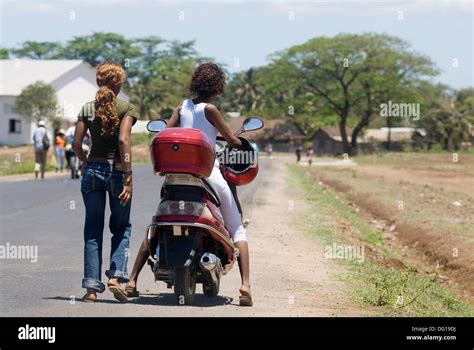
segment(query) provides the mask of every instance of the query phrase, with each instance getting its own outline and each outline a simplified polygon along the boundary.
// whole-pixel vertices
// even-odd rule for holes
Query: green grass
[[[141,133],[137,134],[133,134],[131,135],[131,139],[132,145],[146,145],[148,146],[151,140],[155,135],[154,133]]]
[[[0,169],[0,176],[31,173],[32,175],[34,172],[34,167],[35,161],[24,161],[16,163],[14,162],[2,161]],[[55,169],[53,165],[47,163],[46,167],[46,171],[50,171]]]
[[[377,264],[367,259],[360,263],[356,260],[344,259],[335,261],[348,265],[349,271],[338,277],[349,286],[349,294],[351,298],[362,305],[373,307],[379,310],[379,315],[394,316],[470,316],[474,315],[472,308],[461,300],[456,295],[436,281],[436,277],[417,272],[409,267],[405,270],[399,270]],[[385,245],[384,240],[380,233],[376,231],[349,206],[319,185],[306,170],[290,164],[289,169],[292,175],[290,180],[295,188],[299,188],[305,199],[311,206],[311,211],[307,217],[307,222],[311,223],[308,233],[321,239],[324,244],[331,245],[335,242],[339,244],[348,244],[356,238],[359,245],[370,246],[378,255],[386,258],[403,260],[398,254]],[[335,218],[342,220],[351,228],[353,237],[349,238],[341,233],[334,232],[333,225]]]

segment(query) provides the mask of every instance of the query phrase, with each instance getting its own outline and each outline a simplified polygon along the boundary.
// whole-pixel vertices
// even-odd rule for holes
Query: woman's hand
[[[131,200],[132,194],[132,175],[126,175],[122,193],[119,195],[120,203],[124,206]]]
[[[81,169],[81,174],[84,174],[84,172],[88,164],[88,162],[87,158],[84,158],[81,162],[80,171]]]

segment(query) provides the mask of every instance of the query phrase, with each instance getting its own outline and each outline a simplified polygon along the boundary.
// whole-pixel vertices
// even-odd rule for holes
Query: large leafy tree
[[[54,119],[57,107],[57,98],[54,90],[50,85],[40,81],[36,82],[36,83],[29,85],[24,88],[16,99],[13,108],[14,112],[30,118],[32,120],[37,121],[41,119],[47,119],[51,120]]]
[[[320,114],[328,116],[337,115],[339,128],[341,133],[344,151],[350,154],[357,154],[357,138],[379,112],[380,103],[407,96],[416,82],[424,76],[435,74],[432,63],[426,58],[411,51],[406,43],[397,38],[385,35],[372,34],[360,35],[342,34],[332,38],[323,37],[312,39],[301,45],[295,46],[274,55],[268,74],[274,76],[278,74],[280,87],[274,90],[280,93],[280,101],[286,100],[291,103],[292,98],[285,98],[282,92],[287,91],[287,95],[292,95],[288,88],[297,93],[295,104],[312,100]],[[354,126],[350,140],[347,134],[347,126]]]

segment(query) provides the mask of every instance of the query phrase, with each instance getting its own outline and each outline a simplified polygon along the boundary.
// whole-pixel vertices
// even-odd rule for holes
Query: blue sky
[[[311,1],[252,1],[232,0],[190,1],[168,0],[164,1],[136,0],[65,0],[61,1],[1,0],[0,40],[3,47],[10,47],[27,40],[48,41],[65,41],[76,35],[84,35],[96,31],[108,31],[121,33],[129,37],[157,35],[167,39],[196,40],[196,47],[200,54],[217,58],[218,62],[226,63],[231,72],[265,64],[269,55],[274,52],[303,42],[315,36],[331,36],[341,33],[383,32],[401,37],[409,42],[415,50],[430,57],[442,72],[437,80],[458,88],[474,86],[473,67],[473,0],[415,0],[399,1],[383,0],[361,1],[357,0]]]

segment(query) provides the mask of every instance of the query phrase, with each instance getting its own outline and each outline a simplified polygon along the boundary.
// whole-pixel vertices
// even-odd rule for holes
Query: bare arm
[[[177,106],[173,112],[173,113],[169,120],[168,120],[166,128],[177,127],[179,126],[179,115],[182,105],[183,104],[181,104]]]
[[[241,140],[233,134],[229,127],[225,122],[224,119],[219,111],[215,106],[211,104],[207,104],[205,108],[205,115],[209,122],[215,126],[220,133],[231,147],[240,149],[242,146]]]
[[[86,156],[82,148],[82,142],[86,133],[88,129],[87,124],[82,121],[78,121],[76,125],[75,130],[72,148],[73,148],[74,152],[79,159],[84,163],[87,162]]]
[[[133,117],[129,116],[124,116],[120,124],[119,135],[119,144],[118,142],[120,152],[120,156],[123,167],[125,172],[131,171],[132,165],[131,167],[132,162],[131,145],[131,131],[133,123]]]
[[[121,121],[119,131],[119,140],[118,140],[121,162],[123,166],[125,174],[123,190],[119,197],[122,205],[126,205],[130,200],[132,196],[132,165],[131,142],[131,131],[133,124],[134,117],[130,116],[125,116]]]

